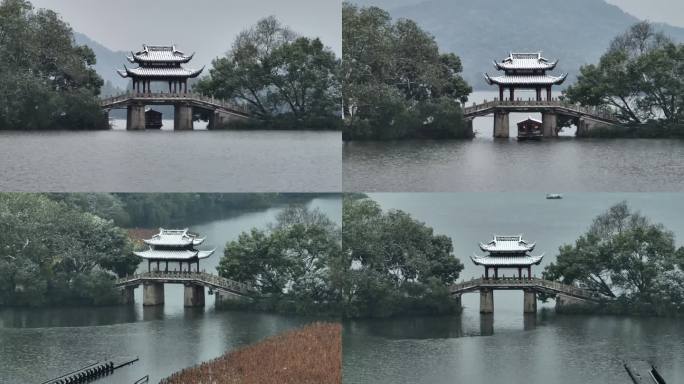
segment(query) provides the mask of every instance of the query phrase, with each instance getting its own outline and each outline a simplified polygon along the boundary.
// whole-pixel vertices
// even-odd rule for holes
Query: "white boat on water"
[[[550,193],[546,195],[546,199],[561,199],[563,198],[562,194],[560,194]]]

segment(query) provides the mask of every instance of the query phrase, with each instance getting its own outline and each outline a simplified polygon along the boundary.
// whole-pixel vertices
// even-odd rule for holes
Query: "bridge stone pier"
[[[205,293],[204,286],[200,285],[190,284],[186,284],[184,287],[184,307],[204,307],[205,303]]]
[[[193,111],[191,106],[187,104],[176,104],[174,107],[175,112],[174,115],[174,130],[180,131],[184,131],[193,130]]]
[[[569,309],[573,308],[590,306],[595,304],[595,303],[575,297],[564,295],[558,294],[555,299],[556,303],[555,308],[556,312],[561,313]]]
[[[588,117],[581,117],[577,119],[577,128],[576,137],[586,137],[590,131],[597,129],[613,127],[615,124],[606,123],[606,122]]]
[[[145,117],[145,105],[141,104],[132,104],[127,106],[127,130],[146,130]]]
[[[537,312],[537,296],[535,291],[531,290],[524,290],[524,313],[528,314]]]
[[[143,285],[143,306],[155,306],[164,304],[164,284],[156,282],[145,282]]]
[[[542,112],[542,125],[543,137],[554,137],[558,136],[558,114],[551,112]]]
[[[490,314],[494,312],[494,290],[487,288],[481,288],[480,291],[480,314]]]
[[[494,130],[493,134],[494,138],[508,138],[510,129],[509,126],[509,113],[505,112],[498,111],[494,113]]]

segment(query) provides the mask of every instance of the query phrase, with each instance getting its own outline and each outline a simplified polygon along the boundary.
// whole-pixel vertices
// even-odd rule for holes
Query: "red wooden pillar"
[[[494,267],[494,275],[495,273],[494,278],[497,279],[498,279],[498,268],[496,267]]]
[[[511,87],[509,89],[509,98],[512,102],[514,99],[514,89],[515,88]]]
[[[503,101],[504,97],[504,89],[502,85],[499,85],[499,101]]]
[[[528,266],[528,278],[530,279],[532,278],[531,271],[531,266]]]
[[[542,100],[541,93],[541,89],[542,88],[538,87],[536,89],[536,99],[537,101],[541,101]]]
[[[550,101],[552,99],[551,90],[551,86],[548,86],[547,89],[547,101]]]
[[[519,277],[521,280],[522,278],[522,267],[518,267]]]
[[[487,267],[485,267],[485,279],[489,279],[489,268]]]

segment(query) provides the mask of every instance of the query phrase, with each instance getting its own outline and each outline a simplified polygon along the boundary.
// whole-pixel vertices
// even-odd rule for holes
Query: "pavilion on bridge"
[[[124,65],[124,69],[116,71],[123,77],[132,79],[132,86],[134,91],[140,93],[142,87],[142,93],[151,93],[151,84],[153,81],[160,82],[168,82],[169,93],[187,93],[187,83],[189,78],[196,78],[202,73],[204,67],[198,70],[183,67],[182,65],[191,61],[194,55],[186,55],[174,46],[157,46],[143,45],[143,50],[133,53],[127,58],[130,63],[139,65],[135,68],[129,68]]]
[[[493,240],[485,244],[480,242],[480,249],[488,254],[481,256],[474,254],[471,258],[476,265],[484,266],[486,279],[490,279],[490,269],[493,269],[495,279],[499,279],[499,269],[517,269],[518,274],[518,278],[523,279],[523,270],[527,271],[527,279],[532,277],[531,269],[532,265],[539,265],[544,255],[534,256],[530,255],[535,246],[535,243],[530,243],[524,240],[521,236],[494,236]]]
[[[189,232],[188,229],[178,230],[172,230],[160,228],[160,232],[149,239],[143,240],[149,247],[147,250],[134,252],[135,255],[147,260],[148,264],[148,272],[152,272],[153,263],[156,263],[156,271],[161,271],[161,267],[163,262],[164,271],[169,273],[169,263],[176,263],[180,272],[192,272],[194,264],[196,273],[200,271],[199,260],[209,258],[215,251],[215,249],[205,251],[194,248],[203,243],[206,238],[200,238],[196,235]]]
[[[504,90],[507,88],[509,92],[508,100],[515,100],[515,89],[532,89],[536,91],[536,100],[542,101],[542,90],[546,90],[546,100],[552,100],[551,92],[552,86],[562,84],[567,77],[567,73],[556,76],[547,74],[546,71],[552,70],[556,67],[558,60],[552,62],[543,57],[540,52],[536,53],[510,53],[508,57],[499,62],[494,61],[495,68],[500,71],[504,71],[504,74],[499,76],[491,76],[485,72],[484,76],[488,84],[493,85],[498,85],[499,89],[499,100],[504,100]]]

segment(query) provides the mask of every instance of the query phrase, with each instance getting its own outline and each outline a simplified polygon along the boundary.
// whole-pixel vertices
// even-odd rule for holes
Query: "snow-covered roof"
[[[480,256],[474,254],[471,258],[476,265],[506,267],[526,267],[540,263],[544,255],[544,254],[537,256],[526,255],[522,256],[492,256],[488,255]]]
[[[150,249],[143,251],[138,251],[134,252],[135,255],[145,259],[151,260],[172,261],[182,261],[194,259],[196,258],[201,259],[207,258],[213,254],[215,250],[206,251],[190,250],[159,250],[150,248]]]
[[[168,229],[160,228],[160,232],[149,239],[143,240],[146,244],[154,246],[173,247],[184,247],[201,244],[206,238],[200,238],[193,234],[189,233],[187,228],[182,230],[174,229]]]
[[[135,53],[131,52],[131,56],[126,58],[132,63],[146,64],[149,63],[186,63],[193,59],[194,53],[188,56],[187,56],[181,51],[177,50],[175,45],[169,46],[163,46],[143,45],[143,50],[139,51]]]
[[[543,122],[541,120],[533,118],[530,116],[528,116],[528,118],[518,123],[518,125],[519,125],[526,122],[531,121],[536,123],[543,124]]]
[[[560,75],[562,76],[542,75],[511,75],[491,76],[485,72],[484,77],[488,84],[513,85],[558,85],[563,83],[567,77],[567,73]]]
[[[526,70],[532,70],[536,69],[547,70],[553,70],[557,64],[558,60],[551,62],[549,62],[546,58],[542,57],[541,52],[533,53],[515,53],[511,52],[508,57],[499,62],[494,61],[495,67],[499,70],[515,70],[519,69]]]
[[[497,236],[495,235],[492,241],[486,243],[480,243],[479,246],[482,251],[493,253],[525,253],[533,250],[536,244],[534,243],[529,243],[522,238],[522,235],[514,236]]]
[[[148,67],[128,68],[124,65],[124,70],[116,70],[121,77],[136,77],[159,78],[194,78],[200,75],[203,71],[204,67],[198,70],[181,67]]]

